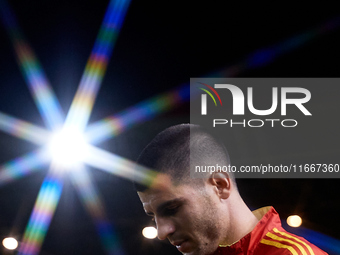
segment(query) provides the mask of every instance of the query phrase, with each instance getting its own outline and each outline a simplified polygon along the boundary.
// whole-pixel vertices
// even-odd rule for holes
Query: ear
[[[210,184],[214,186],[216,193],[221,199],[226,199],[230,196],[231,186],[231,181],[228,175],[224,173],[213,173],[209,179]]]

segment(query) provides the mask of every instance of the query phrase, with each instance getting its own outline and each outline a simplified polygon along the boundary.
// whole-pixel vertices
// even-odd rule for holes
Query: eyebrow
[[[175,204],[176,203],[181,203],[185,200],[182,198],[175,198],[177,199],[170,200],[162,203],[158,206],[156,210],[158,214],[161,214],[164,210],[166,208],[171,205]],[[146,212],[147,215],[150,216],[154,216],[154,214],[150,212]]]

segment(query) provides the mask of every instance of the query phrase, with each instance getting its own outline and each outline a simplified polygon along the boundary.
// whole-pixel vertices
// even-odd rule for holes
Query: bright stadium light
[[[13,250],[17,248],[18,246],[18,242],[15,238],[9,237],[4,239],[3,239],[2,243],[5,248],[9,250]]]
[[[142,231],[142,233],[145,238],[152,239],[156,238],[158,233],[156,228],[154,227],[145,227]]]
[[[55,133],[52,137],[49,144],[49,151],[51,155],[53,161],[63,167],[68,168],[76,165],[82,162],[86,156],[87,148],[87,143],[82,133],[74,129],[70,128],[65,128],[60,131]]]
[[[287,220],[287,224],[292,227],[298,227],[302,224],[302,220],[300,216],[296,215],[292,215],[288,217]]]

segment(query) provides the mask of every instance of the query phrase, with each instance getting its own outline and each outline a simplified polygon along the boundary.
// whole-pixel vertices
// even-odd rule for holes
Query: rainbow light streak
[[[21,32],[14,15],[6,1],[2,0],[0,2],[0,9],[3,22],[11,38],[17,57],[20,66],[26,81],[29,86],[32,95],[38,108],[40,113],[44,120],[46,125],[53,130],[60,128],[63,122],[63,117],[61,108],[45,75],[39,62],[35,56],[33,51],[25,40],[23,35]]]
[[[70,109],[65,125],[75,127],[79,130],[85,129],[91,111],[110,56],[129,3],[131,1],[110,1],[100,32],[82,78],[77,92]],[[60,198],[62,187],[60,176],[54,176],[57,170],[53,162],[48,176],[45,180],[42,186],[28,225],[26,228],[23,242],[19,254],[31,255],[36,254],[40,251],[41,246],[47,232],[53,214]],[[45,107],[51,105],[51,100],[43,100],[49,97],[53,96],[52,90],[48,90],[49,86],[32,54],[27,45],[20,42],[14,41],[20,61],[26,74],[29,84],[33,84],[33,96],[36,96],[36,101],[40,107],[43,115],[47,110],[46,117],[51,116],[52,111],[48,111],[52,107]],[[110,238],[114,236],[109,227],[104,224],[105,221],[99,221],[98,225],[103,235]],[[62,125],[62,120],[54,124],[55,119],[51,119],[45,118],[52,129],[59,129]],[[115,242],[111,249],[118,249],[118,243]],[[60,106],[56,112],[57,116],[61,116]],[[55,100],[53,106],[57,104],[56,98]]]
[[[100,198],[98,191],[95,186],[92,182],[87,169],[83,167],[83,168],[75,172],[70,173],[72,181],[78,192],[80,196],[81,200],[93,219],[95,223],[97,231],[101,239],[102,244],[108,254],[119,254],[123,255],[124,253],[119,244],[118,238],[116,235],[114,230],[110,224],[105,212],[105,208]]]
[[[0,112],[0,130],[1,130],[19,138],[26,140],[35,144],[41,145],[45,144],[48,140],[50,136],[50,132],[43,128],[39,127],[27,122],[10,116],[6,114]]]
[[[3,185],[27,175],[31,173],[36,170],[40,170],[40,169],[48,164],[50,159],[49,155],[45,149],[39,149],[39,150],[26,154],[23,156],[8,162],[1,166],[0,167],[0,187]]]
[[[98,143],[108,139],[121,133],[125,130],[132,127],[132,126],[146,121],[151,119],[164,112],[172,109],[180,105],[185,101],[189,101],[190,97],[190,93],[189,86],[186,84],[181,86],[176,89],[154,97],[147,100],[141,102],[134,106],[130,107],[124,111],[116,115],[108,117],[102,120],[97,122],[90,125],[86,133],[86,135],[91,143]]]
[[[291,228],[286,225],[287,224],[282,224],[286,227],[285,228],[290,230],[290,232],[294,233],[294,234],[302,236],[310,242],[314,244],[328,253],[334,255],[340,255],[340,240],[331,237],[321,233],[302,227],[296,228]]]
[[[149,169],[135,163],[134,162],[101,149],[93,146],[89,146],[88,151],[88,155],[85,160],[85,163],[96,168],[103,170],[107,172],[124,178],[130,180],[137,182],[146,186],[150,186],[154,183],[156,176],[157,178],[157,173]]]
[[[244,71],[248,69],[253,69],[265,66],[273,62],[277,58],[282,55],[299,47],[318,36],[322,35],[331,31],[339,28],[340,24],[340,15],[320,25],[315,28],[293,37],[286,40],[273,46],[258,50],[252,53],[242,61],[237,64],[214,73],[212,73],[207,77],[233,77]]]
[[[98,91],[128,6],[130,1],[117,0],[115,3],[111,0],[93,50],[87,64],[77,92],[68,115],[66,124],[78,126],[80,130],[85,129]],[[40,65],[29,46],[24,40],[13,14],[5,1],[0,0],[0,8],[3,20],[13,43],[23,73],[40,112],[48,127],[55,129],[62,127],[63,118],[60,106],[46,78]],[[87,133],[91,141],[96,142],[102,141],[120,133],[133,125],[147,120],[189,99],[189,85],[185,85],[176,90],[139,103],[116,116],[110,117],[91,125]],[[23,242],[18,254],[32,255],[38,253],[61,195],[62,189],[62,180],[54,163],[52,163],[50,170],[42,185],[27,227],[25,231]],[[243,61],[218,73],[217,77],[235,75],[245,70],[265,66],[281,55],[300,46],[315,37],[339,27],[339,17],[312,30],[271,47],[256,51]],[[88,164],[111,173],[149,186],[153,184],[156,178],[156,173],[123,158],[100,149],[90,146],[90,156],[85,158]],[[98,193],[87,175],[83,174],[83,179],[76,184],[87,208],[95,220],[98,230],[101,234],[102,240],[112,240],[115,236],[108,226],[102,204],[99,199]],[[42,152],[37,151],[12,161],[2,167],[0,173],[1,181],[6,182],[41,166],[48,157]],[[0,125],[3,130],[24,139],[33,139],[36,127],[2,114],[2,121]],[[13,127],[24,126],[15,131]],[[110,246],[105,247],[110,250]],[[113,249],[118,249],[116,245]],[[115,245],[119,244],[115,241]]]
[[[166,111],[171,109],[188,100],[189,100],[189,84],[185,84],[178,89],[178,91],[171,91],[144,101],[116,115],[108,117],[90,125],[86,133],[89,140],[93,143],[98,143],[114,137],[133,125],[146,121]],[[319,26],[313,30],[305,32],[301,35],[296,36],[274,46],[265,49],[259,50],[251,54],[243,61],[237,64],[206,76],[207,77],[233,77],[245,70],[267,65],[279,56],[302,45],[317,36],[338,28],[340,24],[340,16]]]
[[[39,253],[42,244],[48,229],[51,220],[53,216],[61,195],[63,182],[60,174],[58,174],[58,169],[52,164],[48,174],[45,178],[40,190],[36,201],[28,224],[25,231],[21,246],[20,246],[18,254],[25,255],[34,255]]]
[[[117,0],[115,1],[111,0],[107,10],[92,52],[87,64],[76,94],[67,117],[66,124],[67,125],[78,127],[79,130],[84,130],[87,124],[97,93],[99,89],[109,61],[110,57],[121,27],[130,2],[130,0]]]

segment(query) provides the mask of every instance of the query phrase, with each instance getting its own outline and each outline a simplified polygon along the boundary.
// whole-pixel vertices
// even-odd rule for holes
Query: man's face
[[[143,205],[144,209],[148,216],[152,216],[156,223],[158,232],[158,238],[162,240],[166,238],[184,254],[204,255],[213,253],[217,249],[219,242],[223,238],[221,229],[218,225],[219,220],[218,199],[214,197],[214,193],[202,185],[201,189],[187,185],[180,185],[176,186],[170,185],[157,189],[149,189],[144,192],[137,192]]]

